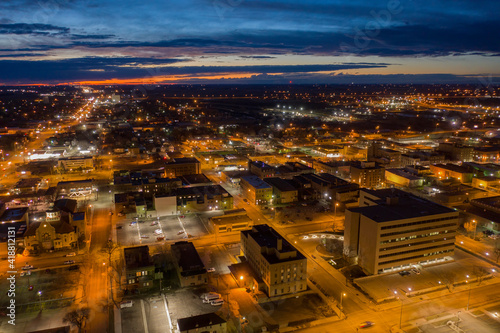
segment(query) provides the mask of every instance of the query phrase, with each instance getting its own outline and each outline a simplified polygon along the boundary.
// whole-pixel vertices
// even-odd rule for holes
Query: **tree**
[[[66,313],[62,320],[64,324],[65,323],[68,323],[78,328],[78,332],[80,333],[85,326],[87,320],[89,319],[90,315],[90,308],[88,307],[84,307],[82,308],[76,309]]]

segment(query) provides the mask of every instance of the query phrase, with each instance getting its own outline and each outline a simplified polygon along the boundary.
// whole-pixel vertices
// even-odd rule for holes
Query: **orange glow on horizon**
[[[137,84],[135,85],[156,84],[169,84],[182,83],[182,80],[199,79],[209,80],[228,79],[234,79],[249,78],[253,76],[260,74],[258,73],[226,73],[219,75],[207,75],[201,76],[197,75],[195,76],[183,75],[161,76],[154,76],[141,78],[123,79],[111,79],[103,80],[83,81],[79,81],[63,83],[59,83],[58,85],[130,85]]]

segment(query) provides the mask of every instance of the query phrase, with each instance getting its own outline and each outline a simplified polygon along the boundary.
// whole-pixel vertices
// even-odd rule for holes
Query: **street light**
[[[346,295],[345,293],[341,293],[340,302],[340,308],[341,312],[343,309],[343,304],[342,306],[343,302],[343,297],[347,296]]]
[[[470,298],[471,294],[471,284],[469,284],[468,300],[467,303],[467,311],[469,311]],[[466,282],[467,283],[468,283],[467,279]]]
[[[401,299],[398,295],[397,299],[400,300],[401,304],[400,311],[399,326],[400,330],[402,326],[402,318],[403,306],[403,302],[402,297]],[[398,294],[398,292],[396,291],[394,291],[394,294]]]
[[[471,221],[473,222],[475,226],[474,233],[474,238],[473,238],[475,241],[476,237],[477,228],[477,224],[476,220]]]

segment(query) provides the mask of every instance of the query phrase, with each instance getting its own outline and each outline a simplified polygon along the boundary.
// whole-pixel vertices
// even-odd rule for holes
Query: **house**
[[[198,253],[192,242],[182,241],[181,242],[177,242],[171,246],[172,253],[176,267],[181,286],[184,287],[199,285],[207,283],[207,271]]]
[[[145,245],[143,246],[124,248],[125,269],[126,275],[126,288],[129,290],[134,290],[138,289],[140,290],[152,288],[153,286],[155,267],[149,254],[149,247]]]

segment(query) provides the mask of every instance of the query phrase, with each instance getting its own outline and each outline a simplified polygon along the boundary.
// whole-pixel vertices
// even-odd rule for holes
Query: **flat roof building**
[[[253,175],[249,176],[245,176],[241,177],[240,183],[242,194],[246,196],[250,202],[259,205],[267,204],[271,202],[272,196],[272,186],[268,184],[258,177]]]
[[[350,258],[355,258],[362,269],[368,274],[378,274],[408,268],[412,265],[432,264],[453,257],[455,245],[455,238],[458,226],[458,211],[446,207],[395,189],[389,189],[376,191],[361,189],[360,194],[360,207],[347,209],[345,217],[344,251]]]
[[[307,289],[307,261],[304,255],[283,238],[279,233],[269,226],[264,224],[254,226],[252,230],[241,231],[241,244],[243,253],[250,266],[262,281],[261,290],[266,293],[269,297],[284,295],[303,291]]]

